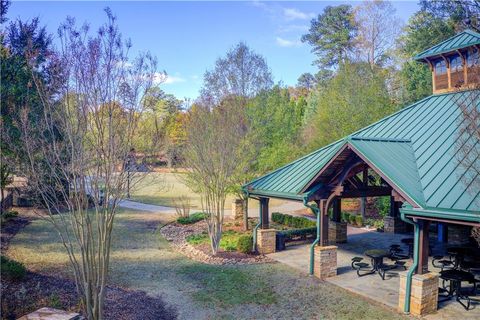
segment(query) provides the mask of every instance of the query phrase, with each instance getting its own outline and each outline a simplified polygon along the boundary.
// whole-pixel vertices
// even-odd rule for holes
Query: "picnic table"
[[[380,249],[372,249],[364,252],[364,255],[372,259],[372,271],[376,271],[378,272],[380,267],[383,265],[383,259],[387,257],[389,257],[390,253],[388,250]]]
[[[473,290],[475,290],[475,280],[474,276],[472,273],[460,270],[454,269],[446,270],[440,272],[440,278],[446,281],[449,281],[450,283],[448,290],[444,288],[447,292],[447,297],[442,301],[448,300],[455,297],[457,302],[458,302],[468,311],[470,307],[470,298],[462,293],[462,285],[461,287],[462,282],[468,282],[474,284]],[[466,305],[460,300],[466,300],[467,304]]]

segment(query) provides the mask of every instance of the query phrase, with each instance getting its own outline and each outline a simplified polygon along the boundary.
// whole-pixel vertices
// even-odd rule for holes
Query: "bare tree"
[[[355,9],[355,16],[358,27],[357,45],[356,46],[361,60],[369,62],[371,66],[385,64],[389,51],[393,49],[397,38],[401,30],[401,23],[395,13],[395,9],[389,1],[379,0],[365,1]]]
[[[92,36],[87,26],[77,27],[71,17],[59,28],[60,48],[56,54],[57,68],[52,80],[58,83],[53,87],[38,81],[32,69],[33,78],[39,92],[43,109],[37,128],[33,128],[27,116],[31,106],[23,106],[21,121],[21,141],[28,158],[28,167],[25,172],[31,187],[49,213],[45,218],[52,222],[60,236],[71,263],[84,314],[89,319],[103,319],[105,291],[110,259],[111,235],[119,201],[125,197],[128,183],[138,181],[131,159],[132,142],[137,128],[137,122],[143,110],[148,107],[144,96],[154,81],[156,69],[156,60],[148,54],[144,54],[132,61],[128,60],[129,41],[123,41],[112,12],[107,8],[107,22]],[[51,93],[51,87],[61,88]],[[129,169],[125,170],[127,160]]]
[[[182,195],[175,199],[173,199],[173,202],[177,216],[180,217],[187,218],[189,217],[190,209],[190,200],[188,196]]]
[[[217,59],[213,70],[207,71],[204,75],[204,85],[201,91],[201,97],[204,103],[212,105],[218,105],[223,99],[233,95],[234,96],[246,98],[252,97],[261,91],[271,88],[273,84],[272,75],[264,57],[254,52],[245,43],[241,42],[229,51],[228,51],[225,57]]]
[[[242,111],[235,107],[235,104],[224,103],[217,107],[213,108],[198,105],[194,105],[189,112],[187,127],[187,140],[184,153],[185,165],[188,171],[186,176],[188,186],[201,195],[202,209],[207,215],[208,232],[211,242],[212,254],[217,254],[222,234],[222,227],[224,219],[225,200],[231,186],[233,177],[237,169],[240,154],[239,153],[241,141],[238,137],[244,129],[244,125],[237,114]]]

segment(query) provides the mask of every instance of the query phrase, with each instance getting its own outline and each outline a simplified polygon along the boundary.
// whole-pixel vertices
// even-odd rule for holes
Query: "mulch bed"
[[[7,279],[2,279],[2,316],[8,319],[15,319],[23,315],[34,311],[45,306],[49,306],[75,312],[79,311],[79,301],[74,282],[67,279],[30,272],[20,281],[14,281]],[[161,298],[151,297],[142,291],[127,290],[109,285],[106,292],[105,309],[105,319],[176,319],[176,313],[174,309],[167,307]]]
[[[27,272],[26,276],[21,280],[1,279],[1,319],[14,319],[46,306],[77,312],[80,310],[79,301],[74,281],[54,276],[31,272]],[[108,286],[106,291],[105,308],[105,319],[177,319],[176,310],[170,307],[159,297],[148,296],[144,291],[134,290],[129,290],[114,286]],[[11,239],[35,217],[28,213],[24,214],[20,209],[20,216],[11,219],[1,225],[1,249],[2,255],[6,252]]]
[[[275,261],[263,255],[253,254],[245,254],[237,252],[224,251],[220,249],[216,256],[211,255],[211,249],[209,244],[205,244],[194,246],[185,241],[187,237],[194,234],[199,234],[207,230],[207,226],[205,221],[201,221],[194,224],[185,225],[174,223],[166,225],[160,229],[161,235],[167,239],[177,251],[196,261],[213,265],[231,265],[248,264],[271,263]],[[227,230],[234,230],[235,226],[230,226],[224,229]],[[240,227],[236,226],[239,231]]]

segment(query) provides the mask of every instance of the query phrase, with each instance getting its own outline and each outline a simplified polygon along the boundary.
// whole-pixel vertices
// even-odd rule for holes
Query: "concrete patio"
[[[398,269],[388,272],[385,280],[382,280],[378,274],[369,275],[362,277],[358,277],[356,273],[351,267],[351,259],[355,256],[359,256],[364,257],[363,252],[370,249],[388,249],[391,244],[402,244],[400,240],[410,236],[407,234],[391,234],[381,233],[360,228],[355,228],[348,226],[348,242],[344,244],[339,244],[337,254],[337,276],[329,278],[326,281],[365,297],[382,303],[396,310],[398,305],[399,279],[398,273],[404,269]],[[288,246],[286,250],[267,255],[271,258],[308,274],[309,268],[309,253],[310,245]],[[480,303],[471,301],[474,309],[467,311],[458,303],[454,299],[440,304],[437,313],[427,316],[426,319],[453,319],[461,316],[461,319],[480,319]],[[433,271],[439,271],[434,269],[430,262],[429,269]],[[441,250],[441,246],[433,248],[433,251]],[[411,265],[412,261],[407,261],[407,268]],[[403,250],[407,250],[406,246],[402,246]]]

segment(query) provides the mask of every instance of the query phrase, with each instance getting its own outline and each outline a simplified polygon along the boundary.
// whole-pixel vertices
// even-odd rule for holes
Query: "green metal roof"
[[[413,147],[409,140],[384,140],[370,139],[366,137],[352,137],[349,141],[352,147],[364,157],[381,172],[400,189],[406,194],[410,195],[412,200],[420,206],[424,205],[425,201],[422,189],[420,178],[417,167]]]
[[[274,171],[253,181],[246,185],[250,192],[259,195],[271,195],[275,197],[296,200],[301,200],[302,195],[299,195],[303,188],[315,175],[333,156],[343,145],[345,142],[341,140],[331,144],[301,158]]]
[[[421,60],[430,57],[441,55],[441,54],[461,49],[467,47],[480,44],[480,34],[471,30],[466,30],[424,51],[420,53],[413,58],[416,60]]]
[[[421,208],[439,208],[446,210],[480,212],[480,190],[474,190],[472,186],[465,184],[465,177],[473,178],[476,173],[470,168],[466,169],[459,165],[456,156],[456,145],[458,138],[461,115],[460,105],[480,109],[480,90],[470,90],[430,96],[342,139],[255,180],[245,186],[253,195],[258,191],[264,196],[291,198],[297,200],[302,196],[301,192],[329,161],[343,145],[348,144],[392,181],[395,187],[401,190]],[[480,141],[474,145],[480,149]]]

